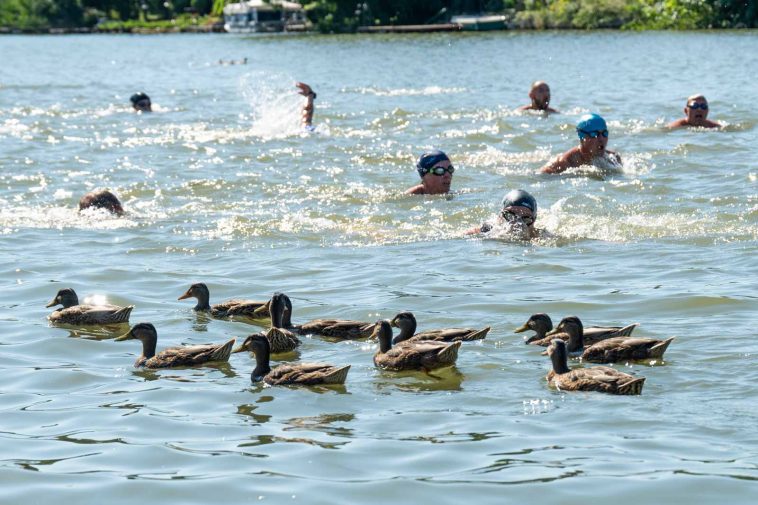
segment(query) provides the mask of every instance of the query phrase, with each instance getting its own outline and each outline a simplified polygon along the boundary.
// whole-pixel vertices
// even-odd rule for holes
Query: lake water
[[[2,350],[0,502],[101,504],[151,501],[174,504],[255,502],[324,504],[449,503],[588,503],[611,497],[615,503],[754,503],[758,476],[757,259],[758,245],[758,83],[758,36],[748,31],[701,33],[499,33],[482,35],[245,37],[232,35],[0,37],[0,229]],[[279,289],[293,298],[295,322],[330,316],[374,321],[411,309],[423,328],[492,325],[488,339],[463,346],[456,368],[431,376],[379,372],[371,363],[376,344],[305,338],[300,359],[353,365],[344,389],[252,386],[252,357],[236,353],[226,365],[150,372],[132,368],[140,344],[111,340],[117,333],[100,328],[84,331],[49,326],[45,305],[61,287],[73,287],[83,298],[136,305],[130,321],[156,324],[160,347],[240,338],[259,329],[239,321],[208,320],[177,297],[198,280],[209,284],[212,302],[235,297],[262,299]],[[544,383],[550,361],[512,331],[535,312],[580,316],[586,325],[640,323],[636,336],[677,337],[662,363],[616,365],[647,380],[641,397],[555,392]],[[577,142],[573,126],[581,113],[599,111],[610,123],[610,148],[622,153],[624,169],[612,174],[536,175],[539,166]],[[504,192],[524,187],[537,197],[544,238],[532,243],[464,237],[463,231],[494,217]],[[457,169],[450,198],[402,196],[402,191],[418,182],[414,159],[430,147],[444,149]],[[709,97],[712,118],[728,125],[721,131],[665,131],[661,126],[681,116],[686,96],[700,92]],[[126,217],[77,212],[78,197],[96,187],[109,187],[125,201]],[[535,79],[549,81],[558,115],[547,117],[515,112]],[[316,133],[304,136],[297,127],[302,98],[294,93],[294,80],[309,82],[316,91]],[[141,89],[152,97],[156,113],[132,114],[127,98]],[[246,57],[247,65],[218,64]]]

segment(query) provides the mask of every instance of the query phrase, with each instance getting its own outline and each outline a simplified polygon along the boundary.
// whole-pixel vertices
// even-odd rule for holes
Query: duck
[[[554,330],[551,318],[546,313],[533,314],[525,324],[513,331],[516,333],[521,333],[528,330],[532,330],[536,333],[525,341],[526,344],[539,345],[545,347],[549,345],[554,338],[560,338],[568,342],[568,335],[564,333],[560,333],[560,330]],[[640,323],[633,323],[624,327],[614,326],[595,326],[583,328],[583,334],[584,342],[590,345],[605,339],[610,338],[624,336],[629,336]]]
[[[260,319],[269,317],[269,307],[267,301],[259,301],[235,299],[228,300],[218,304],[209,305],[209,290],[205,283],[196,283],[191,285],[187,291],[177,299],[182,300],[193,297],[197,299],[198,303],[194,308],[195,311],[210,311],[211,315],[216,318],[225,318],[233,316],[242,316],[254,319]]]
[[[351,366],[347,365],[340,367],[322,363],[305,363],[283,364],[279,365],[273,369],[270,366],[270,356],[271,352],[269,340],[263,335],[251,335],[249,344],[251,351],[255,354],[256,366],[251,375],[252,382],[258,382],[262,381],[270,385],[315,385],[324,384],[329,385],[344,384]]]
[[[269,302],[271,322],[271,328],[266,332],[261,332],[248,336],[241,345],[233,350],[234,353],[246,351],[253,352],[252,345],[255,336],[262,336],[268,340],[270,345],[269,353],[279,354],[294,351],[301,343],[300,339],[289,329],[284,326],[282,322],[287,308],[285,300],[286,295],[278,292],[274,294]]]
[[[568,355],[566,342],[561,339],[555,338],[548,347],[547,352],[552,362],[552,369],[546,376],[548,384],[562,391],[594,391],[620,395],[640,395],[646,378],[636,377],[607,366],[600,366],[589,368],[579,368],[571,370],[568,366]]]
[[[78,297],[73,288],[65,288],[58,291],[54,299],[47,304],[47,308],[62,305],[62,309],[55,310],[47,317],[52,323],[76,325],[102,325],[128,323],[130,315],[134,307],[133,305],[123,307],[109,304],[99,305],[79,304]]]
[[[491,328],[490,326],[481,329],[461,328],[449,328],[424,331],[416,334],[417,322],[413,313],[409,312],[400,312],[390,321],[390,325],[400,329],[400,333],[393,338],[393,345],[406,341],[428,340],[442,342],[465,341],[470,341],[484,339]]]
[[[143,349],[141,355],[136,361],[134,366],[154,369],[196,365],[217,361],[228,361],[234,344],[235,338],[221,345],[201,345],[167,348],[156,355],[157,332],[153,324],[143,322],[135,325],[126,333],[116,338],[115,341],[124,341],[134,339],[141,340]]]
[[[379,349],[374,356],[374,362],[375,366],[384,370],[396,371],[411,370],[427,371],[455,365],[458,355],[458,351],[463,342],[457,341],[449,343],[445,342],[416,340],[402,342],[396,346],[392,347],[392,328],[389,321],[383,320],[375,322],[373,336],[379,338]]]
[[[288,329],[301,335],[317,335],[329,337],[342,340],[350,340],[366,338],[370,337],[374,329],[374,323],[353,320],[331,319],[315,319],[300,325],[293,325],[291,320],[292,314],[292,304],[290,298],[284,294],[284,300],[286,307],[282,321],[283,327]]]
[[[556,329],[569,335],[567,346],[568,355],[577,355],[584,361],[596,363],[611,363],[625,361],[656,359],[662,359],[663,355],[675,337],[664,340],[636,337],[614,337],[603,340],[585,348],[584,346],[582,324],[578,317],[573,316],[562,320]]]

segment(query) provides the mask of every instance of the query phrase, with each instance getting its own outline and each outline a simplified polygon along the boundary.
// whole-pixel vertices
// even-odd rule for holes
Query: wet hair
[[[150,100],[149,96],[145,93],[143,92],[139,92],[134,94],[130,97],[130,101],[132,104],[132,106],[136,108],[137,103],[142,100],[146,100],[150,101]]]
[[[427,170],[433,167],[441,161],[450,161],[447,155],[443,152],[439,150],[432,150],[421,155],[418,160],[416,166],[420,177],[422,177],[426,174]]]
[[[79,211],[89,208],[102,208],[120,216],[124,211],[121,203],[119,200],[114,194],[107,190],[97,190],[88,193],[81,197],[79,204]]]

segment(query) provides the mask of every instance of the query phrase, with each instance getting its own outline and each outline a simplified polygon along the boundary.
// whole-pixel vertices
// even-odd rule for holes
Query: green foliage
[[[591,29],[603,28],[646,29],[685,29],[758,27],[758,0],[362,0],[299,0],[316,28],[322,32],[352,32],[360,25],[383,24],[420,24],[444,22],[457,13],[505,12],[512,16],[517,25],[526,28],[558,28]],[[139,20],[146,22],[167,21],[166,26],[174,26],[187,13],[221,16],[225,5],[235,0],[0,0],[0,26],[32,31],[60,27],[90,26],[102,19],[125,22]]]

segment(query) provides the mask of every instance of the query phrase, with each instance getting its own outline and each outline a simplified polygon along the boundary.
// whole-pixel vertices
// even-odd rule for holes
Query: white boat
[[[227,32],[236,33],[276,32],[289,31],[304,31],[310,27],[302,5],[296,2],[271,0],[267,2],[260,0],[249,0],[244,2],[228,4],[223,8],[224,18],[224,28]]]
[[[492,14],[494,15],[480,14],[482,15],[468,15],[452,16],[450,23],[459,25],[461,30],[466,31],[479,31],[502,30],[507,28],[507,18],[503,15]]]

